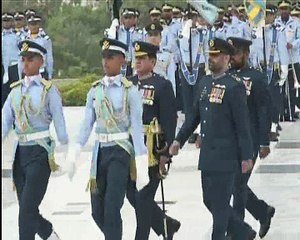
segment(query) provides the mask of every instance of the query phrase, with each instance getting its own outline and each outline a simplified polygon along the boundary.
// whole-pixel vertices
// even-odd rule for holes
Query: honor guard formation
[[[140,11],[135,8],[114,9],[111,26],[104,30],[104,37],[99,44],[104,75],[92,84],[87,94],[85,110],[80,118],[81,124],[72,145],[69,141],[60,93],[51,80],[53,76],[53,62],[52,41],[42,27],[42,19],[35,10],[29,9],[24,12],[2,13],[2,143],[13,129],[18,139],[14,147],[13,158],[13,181],[19,204],[18,228],[20,240],[34,240],[36,234],[42,239],[61,240],[51,223],[40,214],[39,207],[45,194],[51,172],[61,171],[61,167],[55,162],[54,153],[56,144],[49,131],[49,126],[53,121],[58,140],[65,155],[68,174],[71,180],[75,174],[76,164],[91,134],[95,130],[96,139],[90,156],[91,166],[87,189],[90,193],[92,218],[107,240],[122,240],[123,225],[121,211],[126,196],[135,213],[136,223],[135,240],[148,240],[151,229],[165,240],[172,240],[181,227],[180,220],[166,214],[163,184],[172,162],[172,157],[177,155],[186,142],[200,149],[198,168],[201,172],[201,182],[204,204],[211,214],[213,222],[211,240],[253,240],[258,236],[264,239],[270,228],[272,219],[275,215],[275,207],[268,204],[269,199],[260,199],[247,184],[257,158],[264,159],[270,154],[270,141],[278,142],[281,129],[280,122],[286,121],[293,122],[299,120],[300,96],[300,3],[283,0],[276,5],[266,4],[264,24],[255,25],[246,5],[217,7],[217,16],[212,22],[192,0],[186,9],[166,3],[143,12],[150,19],[144,27],[139,25]],[[245,220],[245,209],[260,223],[258,233]],[[158,189],[162,195],[162,209],[154,200]],[[183,125],[178,120],[184,117]]]

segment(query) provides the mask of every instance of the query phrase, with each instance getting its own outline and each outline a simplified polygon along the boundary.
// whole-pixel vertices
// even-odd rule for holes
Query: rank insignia
[[[109,49],[110,43],[108,41],[104,41],[103,44],[103,49]]]
[[[29,47],[28,42],[27,44],[26,42],[22,44],[22,50],[21,48],[22,53],[24,50],[25,52],[28,51]]]
[[[213,86],[210,94],[209,102],[214,103],[221,104],[223,100],[225,92],[226,86],[224,85],[220,85],[218,84]]]
[[[143,88],[143,104],[149,105],[153,105],[154,98],[155,92],[155,90],[153,86],[151,86],[145,85]]]

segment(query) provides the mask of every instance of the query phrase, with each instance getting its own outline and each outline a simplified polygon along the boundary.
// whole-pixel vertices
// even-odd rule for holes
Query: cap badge
[[[210,40],[209,42],[209,46],[212,47],[214,47],[215,43],[214,44],[214,40]]]
[[[140,46],[137,42],[135,45],[135,51],[139,51],[140,50]]]
[[[228,43],[233,46],[233,43],[231,39],[230,40],[229,38]]]

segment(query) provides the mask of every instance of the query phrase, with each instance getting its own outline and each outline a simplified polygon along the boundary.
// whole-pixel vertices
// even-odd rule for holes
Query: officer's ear
[[[225,56],[224,54],[224,59],[227,64],[230,62],[231,56],[231,55],[226,54]]]
[[[155,66],[157,59],[156,58],[156,54],[152,54],[154,55],[150,54],[149,57],[153,65],[154,66]]]
[[[125,55],[123,54],[121,55],[120,56],[120,60],[122,65],[126,64]]]
[[[44,60],[43,56],[38,54],[39,55],[35,55],[37,56],[35,57],[39,59],[40,67],[43,66],[44,62]]]

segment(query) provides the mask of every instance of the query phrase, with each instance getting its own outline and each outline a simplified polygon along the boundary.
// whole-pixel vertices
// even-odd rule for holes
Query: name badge
[[[220,85],[218,84],[213,86],[210,94],[209,102],[213,103],[222,104],[222,102],[224,97],[226,86],[224,85]]]

